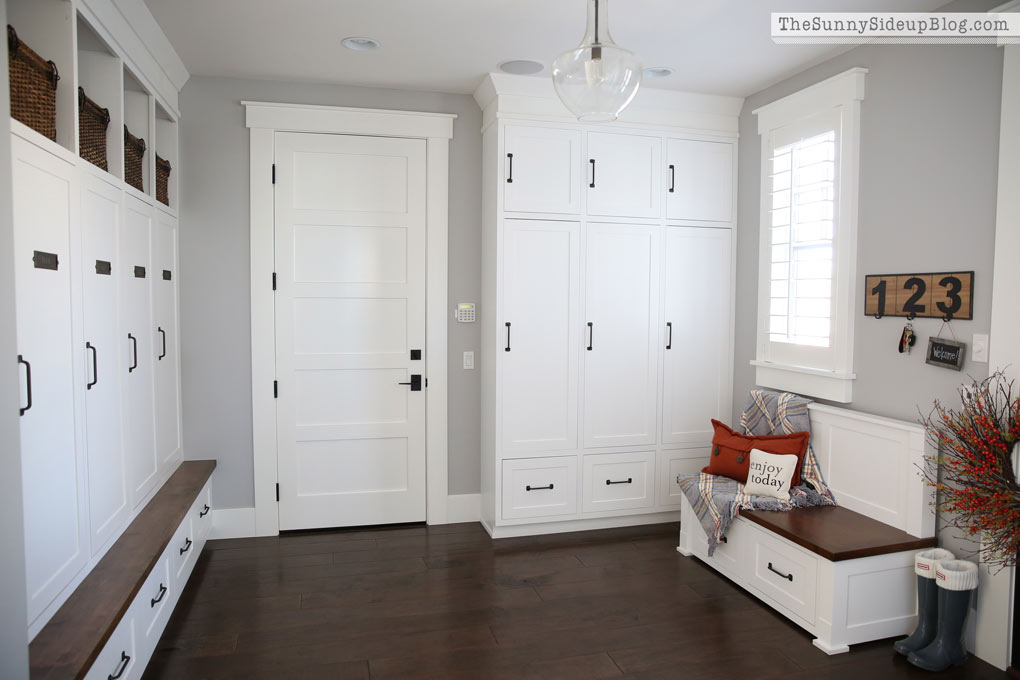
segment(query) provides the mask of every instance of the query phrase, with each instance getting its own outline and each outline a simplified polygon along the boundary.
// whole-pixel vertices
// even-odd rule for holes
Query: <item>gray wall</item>
[[[13,227],[11,210],[10,135],[0,133],[0,358],[0,430],[0,546],[0,613],[0,678],[28,678],[28,656],[25,565],[18,412],[19,388],[18,365],[13,359],[17,354],[15,323],[15,294],[13,268]],[[7,69],[2,69],[0,76],[0,120],[6,120],[9,115],[9,90]],[[6,24],[6,0],[0,0],[0,25]],[[6,40],[0,50],[1,63],[6,63]]]
[[[936,319],[916,319],[913,324],[919,340],[909,355],[898,354],[896,347],[905,319],[889,317],[879,320],[863,316],[865,274],[975,270],[974,321],[954,321],[951,325],[959,340],[971,346],[971,334],[989,331],[996,201],[1002,50],[992,46],[868,46],[852,50],[753,95],[746,100],[740,119],[739,200],[734,418],[738,419],[746,392],[756,383],[750,360],[754,358],[756,325],[760,175],[760,140],[752,110],[853,67],[868,67],[865,98],[862,103],[857,276],[858,284],[854,347],[855,381],[850,409],[911,421],[918,420],[918,407],[927,413],[934,399],[955,400],[957,386],[969,376],[984,378],[989,366],[967,359],[961,373],[924,364],[928,338],[937,333],[942,322]]]
[[[461,353],[467,350],[479,351],[478,325],[453,322],[452,304],[460,301],[477,302],[480,288],[480,237],[481,113],[471,96],[355,87],[216,78],[192,77],[181,92],[181,202],[183,207],[180,232],[181,330],[184,448],[188,459],[214,458],[219,461],[213,484],[218,506],[226,508],[254,506],[251,408],[249,182],[249,145],[241,101],[247,100],[452,113],[457,114],[450,151],[449,288],[449,494],[477,493],[479,488],[480,384],[477,371],[463,371]]]

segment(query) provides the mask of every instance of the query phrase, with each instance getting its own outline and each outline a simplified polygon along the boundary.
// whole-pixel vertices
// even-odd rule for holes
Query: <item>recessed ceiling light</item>
[[[364,37],[353,37],[347,37],[342,40],[342,45],[349,49],[359,51],[369,51],[377,49],[381,46],[379,41],[372,38]]]
[[[653,78],[662,78],[670,76],[674,73],[674,69],[670,67],[650,67],[643,70],[644,77]]]
[[[498,67],[502,72],[517,75],[532,75],[540,72],[545,69],[544,64],[531,60],[509,60],[499,64]]]

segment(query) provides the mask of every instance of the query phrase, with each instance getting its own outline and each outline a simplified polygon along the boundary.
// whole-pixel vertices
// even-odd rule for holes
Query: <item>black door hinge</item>
[[[276,180],[276,169],[275,162],[272,166],[272,184],[274,184],[275,186]]]
[[[273,271],[272,276],[272,288],[274,291],[277,290],[277,273]]]
[[[276,501],[279,502],[280,498],[279,484],[277,482],[276,487]]]
[[[274,398],[278,398],[278,381],[274,380],[274,386],[273,384],[274,392]]]

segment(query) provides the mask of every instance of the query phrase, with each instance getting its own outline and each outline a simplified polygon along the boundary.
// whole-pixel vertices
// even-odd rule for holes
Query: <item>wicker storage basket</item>
[[[11,116],[52,140],[56,142],[56,90],[59,77],[57,68],[53,61],[45,60],[19,39],[13,27],[8,24],[9,75],[10,83],[10,104]]]
[[[124,151],[125,173],[125,182],[139,190],[144,192],[143,179],[143,159],[146,148],[145,141],[131,134],[126,126],[124,128],[124,135],[125,147]]]
[[[169,207],[168,186],[169,176],[172,170],[170,162],[160,157],[157,152],[156,157],[156,199]]]
[[[104,170],[108,170],[107,151],[107,130],[110,120],[109,110],[98,105],[86,95],[83,88],[79,86],[78,93],[79,127],[79,152],[81,157]]]

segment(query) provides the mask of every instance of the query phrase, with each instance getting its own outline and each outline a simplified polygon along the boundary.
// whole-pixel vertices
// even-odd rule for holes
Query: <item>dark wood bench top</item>
[[[80,678],[84,676],[119,623],[216,466],[216,460],[183,462],[34,639],[29,646],[31,679]]]
[[[798,508],[787,512],[756,510],[740,510],[741,516],[833,562],[898,552],[923,550],[937,545],[937,538],[919,538],[869,517],[839,506],[825,506],[810,508]]]

